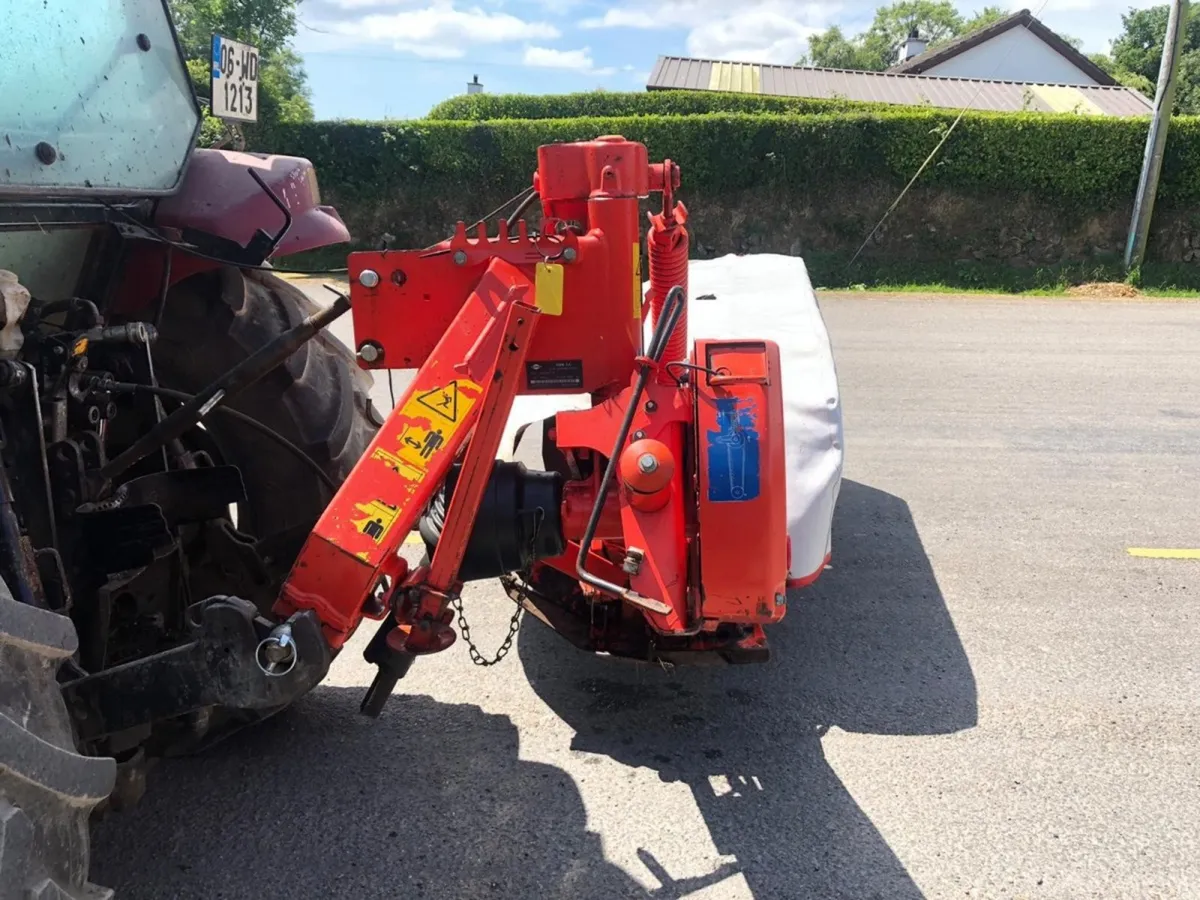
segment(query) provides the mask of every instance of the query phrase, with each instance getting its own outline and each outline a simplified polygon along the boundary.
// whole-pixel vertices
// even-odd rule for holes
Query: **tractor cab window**
[[[164,0],[28,0],[8,5],[4,19],[6,48],[0,55],[0,194],[120,195],[141,196],[168,192],[176,186],[197,130],[199,113]]]

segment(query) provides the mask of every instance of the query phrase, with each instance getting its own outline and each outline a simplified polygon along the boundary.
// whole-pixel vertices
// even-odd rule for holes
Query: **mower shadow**
[[[361,688],[319,687],[292,710],[232,737],[198,757],[164,761],[152,774],[146,797],[132,811],[108,815],[95,829],[93,881],[115,889],[120,900],[205,898],[444,898],[644,898],[647,892],[618,867],[606,862],[598,835],[588,831],[580,793],[569,775],[550,765],[518,760],[518,730],[506,716],[486,714],[476,706],[441,703],[420,695],[405,695],[403,713],[370,720],[358,714]]]
[[[829,728],[883,735],[928,735],[954,732],[976,724],[976,687],[970,667],[904,500],[849,480],[843,483],[834,522],[835,566],[812,589],[792,597],[788,617],[770,633],[774,658],[765,666],[664,670],[581,654],[534,621],[522,633],[518,651],[533,689],[576,731],[572,749],[607,755],[628,765],[654,768],[663,780],[688,784],[719,853],[737,858],[724,874],[741,873],[755,897],[920,898],[921,891],[823,756],[821,738]],[[904,772],[879,772],[878,779],[904,779]],[[652,872],[652,847],[638,852]]]

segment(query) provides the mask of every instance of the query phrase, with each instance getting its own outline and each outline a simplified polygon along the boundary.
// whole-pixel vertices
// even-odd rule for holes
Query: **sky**
[[[423,117],[435,103],[464,92],[475,75],[489,93],[564,93],[602,88],[614,91],[642,90],[656,58],[662,54],[792,64],[806,51],[808,36],[835,24],[852,36],[868,26],[879,0],[815,3],[802,0],[679,0],[598,2],[594,0],[302,0],[295,46],[305,61],[316,118],[386,119]],[[1034,0],[1028,8],[1050,28],[1083,41],[1085,52],[1105,52],[1121,28],[1121,14],[1130,8],[1154,5],[1153,0]],[[986,5],[982,2],[959,6],[964,15]]]

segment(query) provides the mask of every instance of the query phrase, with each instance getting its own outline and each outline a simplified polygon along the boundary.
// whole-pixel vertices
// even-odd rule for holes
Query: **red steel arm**
[[[415,588],[418,596],[414,609],[397,608],[396,616],[414,624],[403,646],[410,653],[426,653],[446,649],[456,637],[449,623],[453,615],[448,608],[449,597],[460,589],[457,577],[482,499],[489,483],[501,437],[520,383],[524,364],[539,315],[538,309],[521,302],[507,304],[503,334],[492,375],[487,382],[480,405],[482,410],[463,457],[460,477],[451,498],[445,521],[428,572]]]
[[[522,300],[532,300],[533,284],[515,265],[493,259],[408,389],[316,524],[284,584],[274,610],[282,619],[303,608],[316,610],[332,648],[340,648],[360,624],[383,577],[401,577],[406,567],[398,552],[425,506],[436,492],[484,410],[484,396],[494,381],[509,312]],[[521,304],[531,327],[533,311]],[[384,609],[369,613],[380,618]]]

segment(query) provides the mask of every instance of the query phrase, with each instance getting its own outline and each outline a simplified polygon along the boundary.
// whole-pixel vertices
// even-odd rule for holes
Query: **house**
[[[658,59],[647,82],[647,90],[692,90],[738,92],[778,96],[836,99],[915,106],[927,106],[959,110],[1054,112],[1127,117],[1150,116],[1153,102],[1138,91],[1124,86],[1094,83],[1039,82],[939,76],[890,71],[884,72],[829,69],[667,56]]]
[[[665,56],[659,58],[647,83],[647,90],[680,89],[741,92],[790,97],[833,98],[882,103],[996,111],[1074,112],[1122,117],[1150,116],[1153,102],[1135,89],[1121,85],[1025,9],[979,30],[930,49],[917,33],[910,34],[901,54],[901,62],[884,72],[828,69]]]
[[[888,73],[1067,85],[1116,86],[1117,82],[1079,51],[1024,9],[981,29],[928,50],[918,34],[911,34],[902,52],[902,61],[889,69]]]

